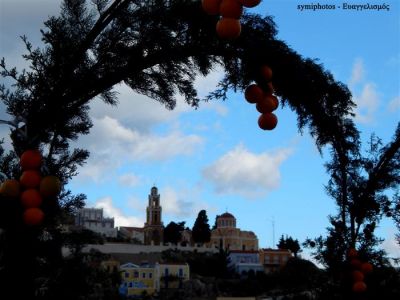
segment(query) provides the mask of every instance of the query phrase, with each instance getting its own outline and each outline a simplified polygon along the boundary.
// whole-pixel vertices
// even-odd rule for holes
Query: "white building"
[[[107,237],[117,237],[117,228],[114,228],[114,218],[108,218],[104,217],[102,208],[83,208],[79,210],[79,211],[75,219],[75,224],[77,225],[93,231]]]

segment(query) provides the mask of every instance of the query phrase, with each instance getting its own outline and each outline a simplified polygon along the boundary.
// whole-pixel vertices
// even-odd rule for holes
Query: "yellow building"
[[[260,249],[259,254],[260,259],[260,263],[264,266],[264,272],[267,273],[273,272],[278,270],[284,266],[285,266],[288,260],[293,257],[293,256],[290,250],[282,249]]]
[[[169,288],[182,288],[184,281],[189,280],[190,276],[189,265],[186,263],[156,263],[155,269],[157,274],[156,285],[157,290]]]
[[[182,288],[183,282],[190,279],[189,265],[180,263],[157,263],[154,265],[143,263],[145,264],[138,265],[131,263],[127,263],[120,266],[122,281],[119,289],[119,293],[127,297],[138,296],[142,295],[144,292],[150,296],[161,289],[175,289]]]
[[[243,231],[236,227],[236,218],[230,213],[227,212],[217,217],[216,223],[218,228],[212,230],[211,235],[210,244],[216,247],[229,250],[258,250],[258,239],[254,232],[250,231]]]
[[[122,279],[121,285],[119,290],[120,294],[122,294],[129,297],[132,296],[142,295],[145,292],[150,295],[156,291],[156,274],[155,270],[154,265],[144,264],[138,265],[131,263],[127,263],[120,266],[120,268]]]

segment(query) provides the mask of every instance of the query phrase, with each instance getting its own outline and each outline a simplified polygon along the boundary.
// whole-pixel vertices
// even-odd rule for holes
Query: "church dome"
[[[223,214],[218,217],[220,218],[230,218],[235,219],[235,217],[231,214],[227,212],[223,213]]]
[[[227,212],[226,212],[221,215],[217,217],[217,228],[235,228],[236,226],[236,218],[231,214]]]

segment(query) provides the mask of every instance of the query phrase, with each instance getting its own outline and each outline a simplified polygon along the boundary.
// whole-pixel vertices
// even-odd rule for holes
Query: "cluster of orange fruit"
[[[19,198],[24,209],[23,216],[23,220],[26,225],[40,225],[43,221],[44,217],[44,213],[40,207],[42,206],[43,200],[57,196],[61,190],[61,181],[55,176],[48,176],[42,177],[40,170],[42,163],[42,154],[37,150],[27,150],[20,156],[20,164],[22,171],[22,173],[19,180],[13,179],[8,179],[3,182],[0,188],[0,192],[3,196],[11,198]]]
[[[348,251],[348,258],[351,266],[352,272],[351,276],[353,281],[352,290],[356,293],[361,293],[365,291],[366,291],[367,287],[366,283],[364,282],[365,276],[373,271],[373,267],[371,263],[367,262],[361,262],[361,261],[358,256],[358,251],[353,248]]]
[[[271,113],[278,108],[279,104],[277,97],[273,95],[273,87],[271,82],[272,78],[272,71],[270,67],[265,65],[260,68],[260,77],[264,83],[262,88],[257,84],[252,84],[247,87],[245,91],[245,98],[248,102],[252,104],[256,104],[256,108],[261,114],[258,120],[258,124],[261,129],[266,130],[271,130],[275,128],[277,124],[278,120],[275,114]]]
[[[218,36],[222,39],[227,40],[231,40],[236,38],[240,36],[241,31],[241,27],[240,18],[243,12],[243,7],[251,8],[257,6],[262,0],[202,0],[202,5],[203,9],[207,14],[212,15],[220,15],[221,17],[216,26],[216,31]]]

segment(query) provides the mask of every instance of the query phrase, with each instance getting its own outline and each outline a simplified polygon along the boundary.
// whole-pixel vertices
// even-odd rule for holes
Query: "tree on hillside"
[[[285,237],[282,235],[277,245],[278,249],[284,249],[289,250],[294,254],[295,258],[300,251],[301,253],[301,248],[298,240],[293,238],[289,236],[290,237],[287,236]]]
[[[185,228],[185,222],[182,222],[176,223],[172,221],[164,228],[164,243],[169,243],[178,244],[180,241],[182,236],[182,232]]]
[[[200,243],[202,244],[210,241],[211,236],[211,232],[210,227],[208,223],[208,218],[205,210],[201,210],[198,214],[192,229],[192,237],[194,242],[196,243]]]
[[[81,135],[88,134],[92,125],[89,115],[89,104],[99,98],[111,105],[117,105],[117,94],[112,88],[118,84],[126,84],[135,92],[148,96],[170,109],[175,108],[177,93],[182,94],[188,104],[197,107],[201,103],[193,83],[197,75],[207,75],[217,66],[221,66],[225,75],[219,84],[219,88],[207,96],[205,100],[226,99],[229,90],[242,91],[254,81],[265,87],[265,82],[258,76],[261,65],[269,65],[273,71],[273,84],[275,94],[280,97],[281,103],[297,113],[299,129],[308,127],[319,148],[329,144],[335,149],[341,162],[348,157],[346,147],[348,133],[356,130],[349,115],[354,105],[347,87],[333,78],[321,65],[310,59],[304,58],[276,37],[276,27],[271,17],[263,17],[245,13],[241,19],[241,34],[239,38],[229,41],[219,39],[215,33],[215,25],[220,16],[208,16],[201,8],[201,1],[173,0],[63,0],[60,16],[50,17],[45,23],[45,28],[41,31],[44,48],[36,48],[24,37],[27,52],[23,55],[30,67],[20,72],[7,66],[3,58],[0,63],[1,77],[13,80],[13,86],[0,85],[0,98],[5,105],[10,118],[0,122],[10,126],[13,150],[1,156],[1,170],[8,178],[19,178],[21,171],[18,165],[18,157],[27,149],[39,149],[44,156],[44,173],[54,175],[61,179],[63,190],[57,201],[48,207],[43,207],[48,217],[43,225],[35,228],[26,228],[19,220],[21,208],[1,195],[0,204],[2,237],[1,242],[8,247],[0,247],[0,282],[10,290],[19,294],[14,297],[32,299],[35,292],[39,288],[51,295],[50,286],[46,286],[46,278],[56,279],[58,273],[63,271],[64,259],[61,254],[61,248],[66,242],[60,224],[72,213],[84,205],[85,196],[74,195],[64,187],[77,172],[77,168],[83,165],[89,154],[85,149],[70,149],[70,143],[77,140]],[[19,277],[24,269],[24,289],[20,289]],[[81,297],[87,296],[90,289],[77,291]],[[43,285],[38,286],[37,277],[43,278]],[[200,234],[200,241],[207,240],[207,235]]]

